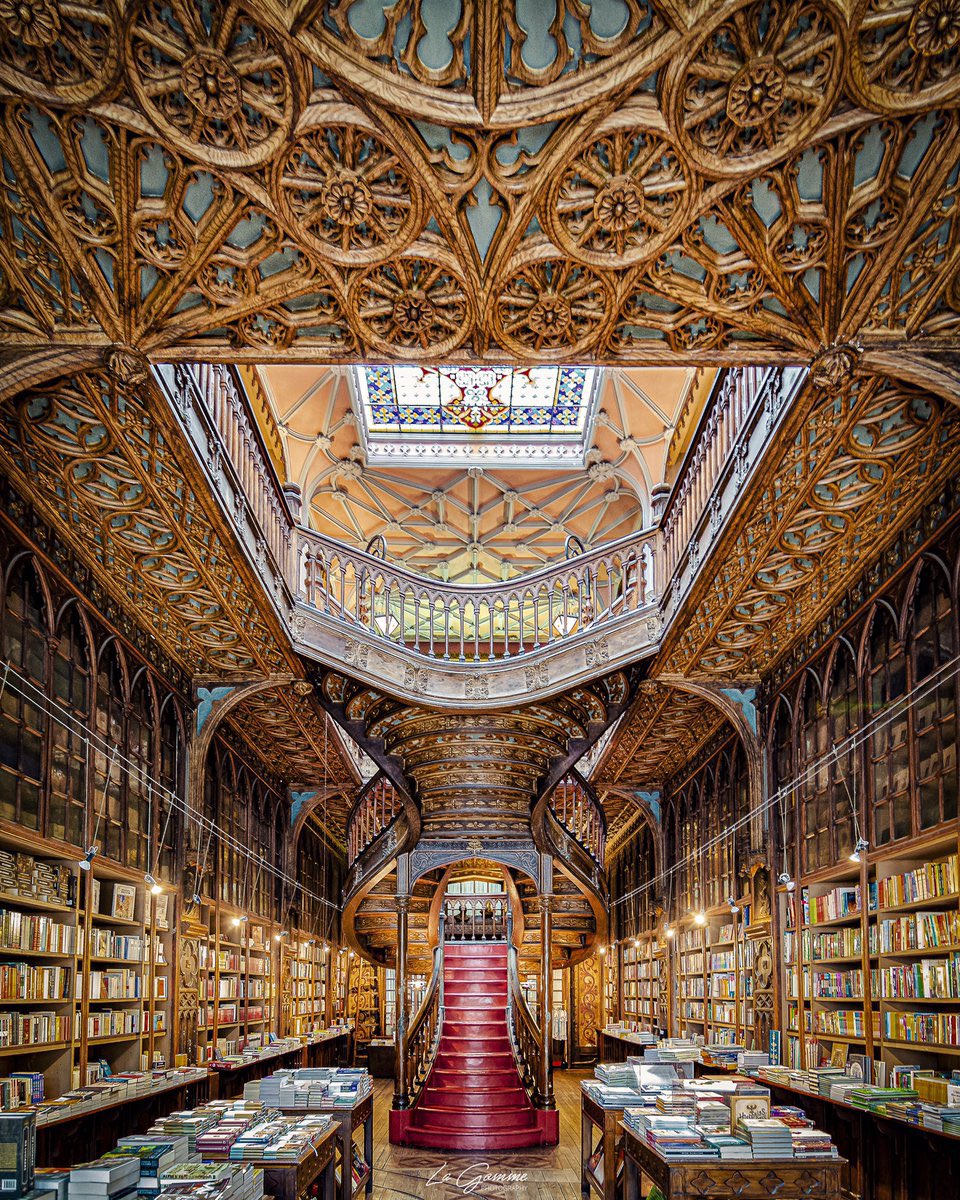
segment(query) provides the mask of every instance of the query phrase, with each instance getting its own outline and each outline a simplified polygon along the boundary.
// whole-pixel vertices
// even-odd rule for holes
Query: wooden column
[[[539,1084],[541,1108],[550,1109],[556,1108],[553,1090],[552,1075],[552,975],[551,967],[552,931],[552,894],[540,894],[539,901],[541,916],[541,937],[542,941],[540,1014],[541,1030],[541,1078]]]
[[[407,964],[409,909],[410,899],[408,895],[396,895],[397,928],[396,989],[396,1031],[395,1035],[396,1051],[395,1088],[393,1103],[394,1109],[406,1109],[410,1103],[407,1085]]]

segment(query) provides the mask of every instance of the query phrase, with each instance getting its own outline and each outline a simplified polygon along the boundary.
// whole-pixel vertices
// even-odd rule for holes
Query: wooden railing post
[[[551,1015],[552,993],[552,895],[542,893],[539,898],[541,917],[542,956],[541,961],[540,1031],[541,1036],[540,1059],[541,1077],[538,1083],[540,1107],[547,1109],[555,1108],[552,1075],[552,1019]]]
[[[395,1087],[393,1105],[394,1109],[406,1109],[410,1102],[407,1080],[407,963],[409,912],[410,897],[406,895],[397,895],[396,900],[397,922],[396,995],[396,1054]]]

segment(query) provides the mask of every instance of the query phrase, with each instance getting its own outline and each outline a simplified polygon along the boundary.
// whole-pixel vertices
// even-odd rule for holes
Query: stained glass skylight
[[[449,459],[460,461],[489,457],[495,444],[498,457],[517,457],[521,445],[536,458],[568,460],[582,453],[592,414],[596,368],[539,366],[527,368],[487,365],[428,367],[404,366],[367,366],[357,370],[357,399],[370,457],[398,456],[410,461],[412,444],[430,445],[430,460]]]

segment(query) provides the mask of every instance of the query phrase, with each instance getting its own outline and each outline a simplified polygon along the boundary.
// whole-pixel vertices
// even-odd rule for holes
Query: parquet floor
[[[560,1115],[560,1144],[552,1149],[535,1149],[481,1154],[477,1152],[449,1153],[391,1146],[388,1139],[388,1116],[392,1094],[392,1081],[375,1079],[374,1122],[374,1177],[373,1200],[458,1200],[466,1195],[492,1200],[580,1200],[580,1080],[593,1074],[588,1071],[557,1071],[554,1077],[556,1098]],[[510,1173],[524,1177],[516,1182],[474,1183],[476,1175]],[[445,1174],[461,1179],[461,1185],[442,1182]]]

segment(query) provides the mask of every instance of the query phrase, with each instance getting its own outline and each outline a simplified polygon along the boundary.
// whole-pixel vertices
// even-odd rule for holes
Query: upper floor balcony
[[[249,391],[230,368],[207,365],[157,367],[158,375],[239,538],[263,580],[266,593],[300,652],[400,694],[417,695],[439,705],[495,706],[522,693],[529,700],[656,652],[664,627],[673,620],[737,503],[745,482],[761,460],[805,373],[801,368],[746,367],[718,373],[689,427],[666,486],[656,487],[641,529],[588,546],[568,533],[563,554],[530,571],[500,570],[505,578],[451,577],[445,563],[431,573],[393,558],[382,535],[363,547],[310,526],[314,511],[281,476],[284,460],[255,414]],[[586,467],[586,480],[602,475]]]

